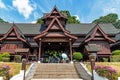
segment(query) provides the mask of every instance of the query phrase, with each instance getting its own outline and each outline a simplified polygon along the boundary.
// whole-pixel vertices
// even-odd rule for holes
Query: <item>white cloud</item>
[[[98,0],[100,1],[95,1],[90,8],[90,10],[88,13],[87,11],[85,12],[89,14],[87,15],[85,21],[83,22],[91,22],[96,19],[97,19],[102,16],[104,16],[110,13],[114,13],[118,14],[118,15],[120,19],[120,0]],[[108,3],[108,1],[109,1],[109,2]],[[81,18],[80,17],[80,19],[81,19]]]
[[[73,15],[77,17],[75,18],[78,20],[80,20],[79,16],[77,15]]]
[[[28,19],[34,8],[32,7],[29,0],[13,0],[13,2],[12,2],[14,7],[16,7],[18,9],[19,13],[23,15],[26,19]]]
[[[35,24],[37,21],[32,21],[31,23]]]
[[[108,8],[104,8],[103,10],[104,14],[113,13],[117,13],[117,12],[116,8],[106,7]]]
[[[6,9],[6,8],[5,4],[1,1],[3,0],[0,0],[0,8]]]
[[[107,2],[106,6],[105,4],[103,10],[103,14],[115,13],[119,14],[118,15],[120,19],[120,13],[119,15],[120,11],[120,8],[119,10],[120,6],[120,0],[110,0],[108,4]]]
[[[40,18],[40,15],[36,12],[34,12],[33,17],[34,15],[34,19],[36,19]]]

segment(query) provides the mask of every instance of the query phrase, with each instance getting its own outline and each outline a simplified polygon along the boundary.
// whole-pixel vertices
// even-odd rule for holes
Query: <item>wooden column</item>
[[[29,54],[29,50],[26,54],[26,62],[28,62]]]
[[[73,61],[72,50],[72,46],[71,39],[69,39],[70,51],[70,61]]]
[[[40,61],[41,55],[41,39],[39,39],[39,52],[38,57],[38,61]]]

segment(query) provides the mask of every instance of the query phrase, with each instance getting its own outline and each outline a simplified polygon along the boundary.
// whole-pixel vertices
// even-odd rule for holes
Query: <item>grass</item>
[[[19,73],[21,69],[22,65],[22,63],[9,62],[0,62],[0,66],[7,65],[10,67],[10,77],[11,77]],[[27,64],[26,69],[28,69],[30,65],[28,65]]]
[[[117,70],[118,75],[120,78],[120,62],[96,62],[95,65],[99,66],[103,66],[101,65],[106,66],[110,66],[114,68],[116,70]],[[89,62],[87,62],[85,63],[89,71],[91,71],[91,66]]]

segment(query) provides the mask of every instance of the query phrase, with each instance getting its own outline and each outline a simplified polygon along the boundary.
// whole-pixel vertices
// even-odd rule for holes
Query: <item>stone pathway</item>
[[[64,63],[45,63],[47,64],[43,63],[44,64],[40,63],[42,64],[37,64],[37,67],[34,75],[32,80],[59,80],[60,79],[65,80],[69,80],[67,79],[72,80],[78,79],[76,80],[83,80],[81,79],[80,78],[74,66],[74,64]]]

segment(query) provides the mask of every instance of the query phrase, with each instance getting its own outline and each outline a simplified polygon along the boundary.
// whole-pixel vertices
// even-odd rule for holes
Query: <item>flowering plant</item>
[[[9,66],[5,65],[1,66],[0,67],[0,76],[2,76],[5,80],[9,80],[9,70],[10,70]]]
[[[97,75],[108,78],[110,80],[115,80],[117,72],[116,70],[109,66],[96,66],[94,67],[95,71],[99,74]]]

